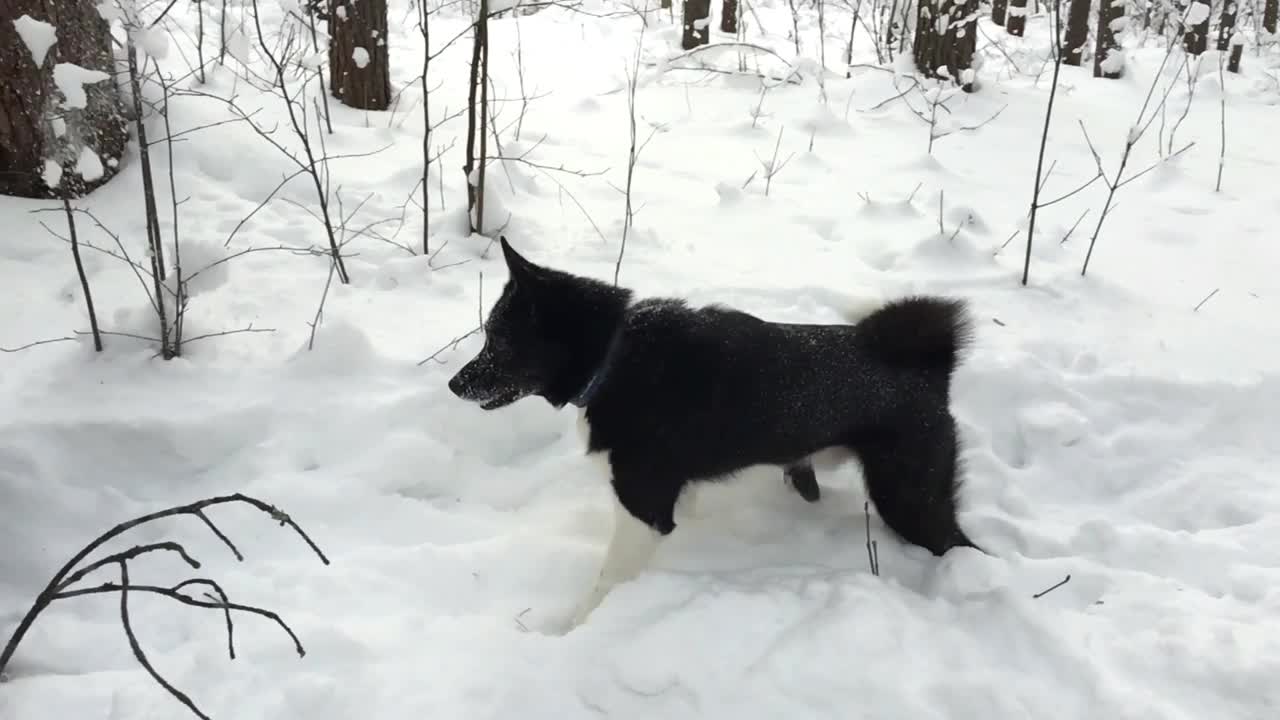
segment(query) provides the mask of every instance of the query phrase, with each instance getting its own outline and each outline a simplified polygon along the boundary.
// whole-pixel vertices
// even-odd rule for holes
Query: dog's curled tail
[[[959,524],[957,514],[961,467],[958,426],[949,408],[952,375],[971,337],[972,328],[963,301],[933,296],[915,296],[894,300],[868,315],[854,327],[859,351],[882,365],[881,377],[902,382],[889,382],[886,391],[898,408],[881,416],[879,424],[854,433],[850,446],[860,459],[869,494],[881,517],[899,536],[940,556],[955,547],[969,547],[987,553],[970,539]]]
[[[910,296],[893,300],[867,315],[855,325],[860,344],[868,353],[893,366],[911,368],[932,373],[940,373],[949,379],[972,337],[972,328],[965,304],[962,300],[933,296]]]

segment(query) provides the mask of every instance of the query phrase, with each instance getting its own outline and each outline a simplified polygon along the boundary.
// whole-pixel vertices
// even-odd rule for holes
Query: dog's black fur
[[[869,495],[886,524],[903,539],[939,555],[956,546],[976,547],[958,525],[956,505],[959,463],[957,429],[949,408],[952,374],[971,332],[962,302],[937,297],[911,297],[890,302],[851,325],[774,324],[735,310],[715,306],[695,310],[672,298],[634,301],[632,291],[531,263],[502,239],[501,244],[511,277],[485,323],[485,348],[450,380],[449,387],[459,397],[493,410],[534,394],[555,406],[582,405],[590,430],[588,451],[607,453],[616,497],[629,513],[664,535],[676,528],[672,513],[683,487],[692,481],[721,479],[751,465],[777,464],[796,491],[811,503],[820,498],[810,456],[828,447],[847,447],[860,461]]]

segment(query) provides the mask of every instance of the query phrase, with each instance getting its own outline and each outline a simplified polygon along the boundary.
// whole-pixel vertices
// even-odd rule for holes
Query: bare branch
[[[127,561],[121,560],[119,564],[121,578],[119,595],[120,599],[120,614],[122,623],[132,651],[139,664],[151,675],[154,680],[196,715],[204,720],[212,720],[203,713],[186,694],[179,690],[158,673],[147,657],[140,644],[133,629],[129,613],[128,602],[130,584]]]
[[[277,330],[273,328],[255,328],[251,325],[244,328],[207,333],[190,338],[184,342],[190,343],[205,339],[221,337],[238,334],[273,333]]]
[[[1065,585],[1071,580],[1071,575],[1067,574],[1062,580],[1050,587],[1033,595],[1033,599],[1038,599]]]
[[[9,353],[16,353],[34,347],[44,345],[77,340],[78,338],[67,336],[64,337],[44,339],[28,343],[24,345],[13,347],[8,347],[0,346],[0,352]]]
[[[143,592],[161,595],[193,607],[224,610],[226,614],[229,640],[232,634],[231,611],[243,612],[260,616],[273,621],[290,636],[300,657],[305,656],[305,649],[297,635],[277,613],[253,606],[229,602],[226,598],[226,594],[216,582],[208,579],[197,578],[187,580],[170,588],[148,585],[127,585],[108,583],[93,587],[59,592],[55,599],[62,599],[114,592]],[[180,589],[193,585],[208,585],[220,596],[220,600],[215,602],[201,600],[181,593]],[[231,658],[235,657],[233,644],[230,649]]]

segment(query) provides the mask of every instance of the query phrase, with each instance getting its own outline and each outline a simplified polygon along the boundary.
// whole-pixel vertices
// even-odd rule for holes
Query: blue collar
[[[619,327],[612,336],[604,356],[588,381],[583,387],[569,402],[575,406],[581,408],[586,407],[591,401],[608,375],[613,366],[623,329]]]

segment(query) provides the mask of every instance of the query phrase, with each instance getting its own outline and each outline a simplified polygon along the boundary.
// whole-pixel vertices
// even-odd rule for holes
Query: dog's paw
[[[569,622],[569,629],[575,628],[585,623],[588,618],[599,606],[608,592],[609,587],[603,583],[598,583],[577,607]]]

